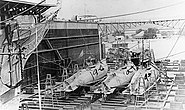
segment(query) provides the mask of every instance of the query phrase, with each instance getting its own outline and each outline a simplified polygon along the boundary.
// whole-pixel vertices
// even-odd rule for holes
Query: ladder
[[[170,101],[170,109],[179,110],[184,110],[185,109],[184,105],[185,99],[185,78],[184,80],[185,77],[183,73],[179,73],[181,74],[176,74],[175,79],[176,84],[178,88],[179,89],[175,90],[175,94],[174,101]]]
[[[44,96],[44,101],[43,102],[46,102],[46,100],[49,100],[47,98],[51,98],[51,103],[52,103],[52,105],[54,106],[53,102],[54,102],[54,91],[52,87],[52,77],[51,77],[51,74],[48,74],[46,75],[46,81],[45,81],[45,96]],[[47,102],[48,102],[48,101]]]
[[[140,78],[139,76],[138,82],[139,86],[138,84],[137,94],[135,98],[136,98],[135,101],[135,105],[134,109],[137,110],[137,108],[138,108],[144,105],[145,104],[146,104],[148,96],[147,95],[146,87],[144,78],[141,76]],[[141,90],[141,89],[143,89],[142,93]]]
[[[159,95],[158,82],[157,84],[158,80],[157,81],[158,77],[158,76],[156,72],[154,71],[156,70],[152,70],[150,71],[151,75],[149,78],[149,86],[152,86],[152,88],[148,90],[148,92],[150,96],[148,97],[150,101],[150,97],[155,95],[156,97],[157,95],[157,100],[159,103]],[[153,75],[155,76],[152,76]]]
[[[68,74],[67,68],[63,68],[62,78],[62,82],[66,79],[67,79],[69,75]]]

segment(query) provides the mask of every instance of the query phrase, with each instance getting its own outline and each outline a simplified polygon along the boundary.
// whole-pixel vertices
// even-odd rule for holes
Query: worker
[[[142,61],[142,65],[146,68],[149,64],[151,60],[151,54],[149,50],[147,48],[144,52]]]

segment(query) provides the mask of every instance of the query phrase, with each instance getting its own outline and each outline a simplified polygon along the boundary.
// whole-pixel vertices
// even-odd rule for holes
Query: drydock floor
[[[185,110],[185,72],[167,72],[167,76],[171,79],[161,78],[161,83],[157,84],[157,89],[151,89],[151,90],[150,93],[146,94],[148,98],[141,98],[144,96],[138,96],[139,98],[136,104],[133,100],[133,97],[129,96],[126,92],[121,93],[123,94],[108,96],[106,100],[107,101],[102,101],[102,98],[99,98],[92,102],[92,98],[91,95],[79,96],[69,96],[67,99],[59,98],[61,94],[59,92],[55,92],[55,97],[50,98],[46,98],[44,94],[41,94],[42,98],[42,109],[45,110]],[[22,96],[22,100],[20,105],[20,109],[26,110],[39,110],[39,106],[38,99],[39,101],[38,94],[33,95],[23,94]],[[22,105],[24,105],[24,109],[23,109]],[[158,90],[158,92],[155,91]]]

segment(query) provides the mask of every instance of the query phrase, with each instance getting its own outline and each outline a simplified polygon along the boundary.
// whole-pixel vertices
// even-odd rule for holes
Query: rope
[[[46,66],[40,66],[39,64],[39,67],[42,67],[48,69],[57,70],[61,70],[59,69],[58,69]],[[37,67],[37,65],[36,65],[23,69],[26,70]]]
[[[50,60],[39,55],[38,54],[39,57],[47,61],[52,61]],[[52,62],[50,62],[59,66],[60,66],[60,64]]]
[[[8,2],[1,7],[0,8],[1,10],[3,8],[10,3],[10,1]]]
[[[29,8],[24,11],[23,11],[16,15],[7,19],[3,21],[0,21],[0,23],[4,23],[17,17],[22,14],[23,14],[28,11],[41,4],[47,0],[42,0],[42,1],[35,5]]]
[[[78,28],[80,31],[80,33],[83,39],[85,45],[86,42],[83,34],[81,29],[78,27]],[[87,51],[90,53],[88,50],[89,50],[87,46],[85,48],[85,54],[87,54]],[[77,26],[78,26],[78,25],[77,24]]]

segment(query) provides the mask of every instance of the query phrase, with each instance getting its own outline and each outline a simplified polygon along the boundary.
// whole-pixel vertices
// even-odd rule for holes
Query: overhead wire
[[[129,13],[117,15],[108,16],[96,18],[92,18],[83,20],[77,20],[79,21],[92,20],[100,19],[104,19],[113,18],[126,16],[139,14],[144,13],[155,11],[163,9],[174,6],[184,3],[185,1],[181,1],[181,2],[176,3],[164,6],[156,8],[148,9],[149,10],[138,11]]]
[[[171,57],[184,53],[185,53],[185,51],[183,51],[170,55],[168,56]],[[162,58],[158,58],[158,60],[166,58],[167,57],[160,57]]]
[[[131,49],[139,45],[138,42],[137,44],[129,48],[130,49]]]
[[[175,47],[183,31],[185,27],[185,24],[184,24],[177,39],[176,40],[173,46],[168,54],[165,59],[167,59],[170,55]]]

